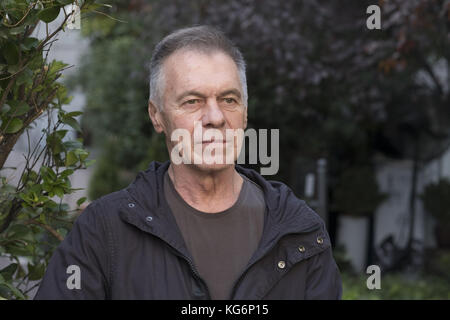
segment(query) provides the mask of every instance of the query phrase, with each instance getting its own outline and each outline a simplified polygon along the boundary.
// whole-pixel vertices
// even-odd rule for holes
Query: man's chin
[[[187,158],[182,156],[182,154],[178,154],[176,159],[171,159],[172,164],[190,167],[190,168],[205,172],[222,171],[234,166],[236,161],[236,157],[227,157],[225,151],[223,155],[217,155],[199,154],[193,152],[191,157]]]
[[[230,163],[210,163],[212,164],[206,163],[202,163],[200,164],[192,164],[197,170],[205,172],[217,172],[225,170],[231,168],[229,167],[234,167],[234,163],[228,164]]]
[[[217,163],[212,161],[210,162],[203,161],[200,163],[182,163],[178,165],[180,165],[189,167],[192,169],[206,173],[207,172],[218,172],[229,169],[229,168],[234,167],[235,163],[234,162],[230,163]]]

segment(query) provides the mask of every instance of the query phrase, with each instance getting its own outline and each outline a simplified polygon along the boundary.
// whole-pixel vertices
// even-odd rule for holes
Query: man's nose
[[[205,110],[202,121],[204,127],[208,127],[219,128],[225,125],[225,118],[223,112],[215,99],[208,99],[207,101]]]

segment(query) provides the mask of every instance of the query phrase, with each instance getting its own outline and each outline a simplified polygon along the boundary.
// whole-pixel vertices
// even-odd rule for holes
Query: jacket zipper
[[[204,286],[206,289],[207,300],[211,300],[209,289],[205,281],[201,277],[197,271],[191,259],[186,256],[180,252],[165,240],[152,232],[148,232],[156,237],[160,239],[165,243],[168,244],[169,248],[173,251],[175,255],[184,259],[189,265],[193,274]],[[230,295],[230,299],[233,298],[236,292],[239,282],[241,282],[243,278],[251,267],[263,258],[266,255],[264,254],[256,260],[246,267],[246,268],[235,282],[232,288],[232,294]],[[298,232],[292,232],[282,235],[279,239],[288,235],[296,234],[300,234],[314,231],[320,228],[320,226],[308,229]],[[268,252],[273,249],[278,242],[277,240],[266,252]]]
[[[200,280],[206,289],[206,291],[207,299],[211,300],[209,289],[206,283],[201,277],[197,271],[191,259],[183,254],[164,239],[154,233],[150,231],[145,231],[147,232],[153,236],[159,239],[169,246],[172,252],[173,251],[175,255],[182,258],[188,263],[190,267],[192,272],[197,279]]]
[[[207,299],[211,300],[209,289],[206,283],[201,277],[197,271],[192,261],[186,256],[180,252],[165,240],[158,236],[152,232],[148,232],[152,235],[158,238],[168,245],[172,252],[173,251],[176,256],[180,257],[186,261],[189,265],[191,269],[192,272],[197,279],[200,280],[206,289],[206,291]]]
[[[264,254],[263,254],[256,260],[246,267],[246,268],[235,282],[232,288],[232,293],[230,297],[231,300],[235,295],[238,287],[239,282],[241,282],[247,273],[249,269],[259,261],[266,255]],[[314,228],[308,229],[301,232],[294,232],[285,234],[278,239],[278,241],[273,244],[266,252],[269,252],[274,248],[281,238],[290,235],[296,235],[314,231],[320,228],[320,226],[316,228]]]
[[[169,246],[176,256],[183,258],[189,265],[195,277],[203,284],[206,289],[206,293],[208,301],[209,300],[211,300],[209,289],[206,283],[201,277],[195,267],[192,261],[187,257],[183,254],[179,252],[179,251],[169,244]]]
[[[167,244],[169,248],[173,251],[175,255],[184,259],[189,265],[194,276],[203,284],[206,289],[206,293],[208,301],[209,300],[211,300],[209,289],[206,283],[201,277],[197,271],[191,259],[183,254],[169,243],[161,237],[155,234],[154,232],[147,230],[146,232],[150,234],[155,237],[159,238],[162,241]],[[136,202],[133,200],[132,200],[132,201]]]

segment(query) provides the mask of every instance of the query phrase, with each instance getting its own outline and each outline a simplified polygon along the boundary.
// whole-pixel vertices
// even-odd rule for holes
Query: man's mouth
[[[206,140],[202,141],[202,144],[215,143],[223,143],[223,144],[227,143],[227,140]]]

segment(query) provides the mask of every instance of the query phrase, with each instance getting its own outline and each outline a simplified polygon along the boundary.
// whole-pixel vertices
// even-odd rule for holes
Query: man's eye
[[[224,98],[224,101],[228,104],[236,103],[236,100],[232,98]]]
[[[195,104],[199,102],[199,99],[189,99],[191,100],[187,100],[186,103],[189,104]]]

